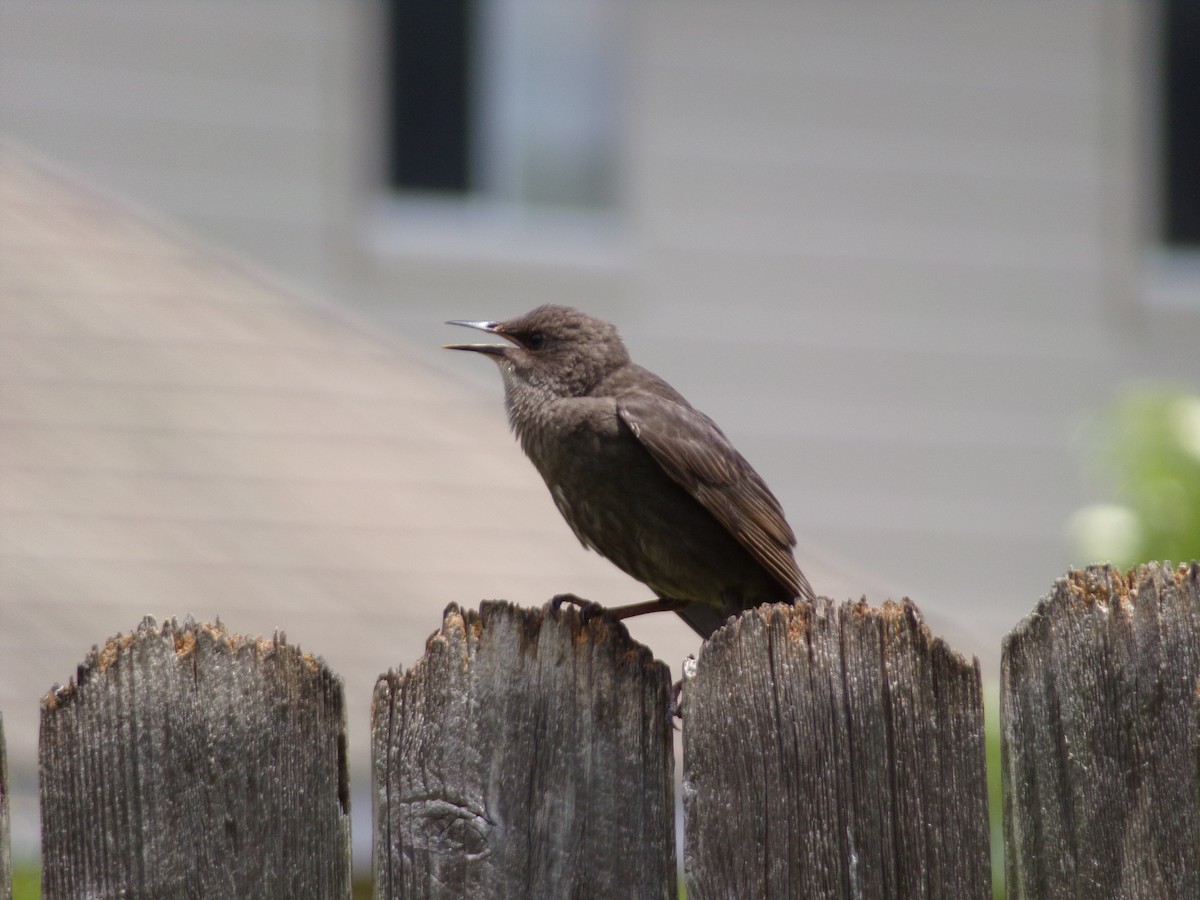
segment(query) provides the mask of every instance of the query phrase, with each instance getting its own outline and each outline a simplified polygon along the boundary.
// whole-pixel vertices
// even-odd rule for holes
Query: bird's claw
[[[558,594],[551,598],[551,608],[554,613],[558,613],[564,603],[578,607],[581,624],[587,625],[592,619],[605,616],[607,610],[600,603],[582,598],[572,593]]]

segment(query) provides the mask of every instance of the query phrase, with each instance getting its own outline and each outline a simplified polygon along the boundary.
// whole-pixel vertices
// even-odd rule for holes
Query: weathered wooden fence
[[[982,898],[991,896],[980,670],[931,637],[913,606],[819,603],[811,607],[763,607],[721,630],[685,668],[682,690],[684,857],[688,897]],[[677,897],[669,671],[616,624],[486,602],[478,612],[449,607],[421,662],[377,682],[372,709],[376,897]],[[285,643],[237,638],[217,626],[150,622],[90,653],[73,681],[45,699],[40,743],[45,897],[349,897],[349,835],[342,686],[324,664]],[[1001,704],[1009,897],[1199,897],[1200,869],[1200,564],[1186,567],[1146,566],[1125,577],[1106,567],[1071,573],[1004,642]],[[0,785],[0,898],[7,883],[5,793]]]

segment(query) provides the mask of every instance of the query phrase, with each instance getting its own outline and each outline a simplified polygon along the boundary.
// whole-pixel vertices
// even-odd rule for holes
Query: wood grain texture
[[[684,744],[685,865],[689,900],[738,897],[823,898],[983,898],[991,896],[980,670],[931,637],[913,605],[888,603],[879,609],[821,599],[814,604],[764,606],[747,612],[712,636],[686,671],[683,690]]]
[[[342,683],[322,662],[287,644],[281,634],[269,641],[229,635],[221,626],[169,621],[160,628],[148,617],[134,633],[115,637],[89,654],[71,683],[48,694],[43,701],[40,748],[44,896],[48,898],[107,897],[203,898],[222,897],[350,897],[349,826]]]
[[[375,777],[375,866],[377,898],[467,897],[676,898],[669,669],[629,637],[623,626],[597,619],[582,627],[575,611],[521,610],[507,603],[485,602],[478,612],[450,606],[424,657],[404,674],[389,673],[377,681],[372,712],[372,742]]]
[[[1052,593],[1004,640],[1002,662],[1001,709],[1005,793],[1006,879],[1009,898],[1119,897],[1124,898],[1200,898],[1200,751],[1197,692],[1200,669],[1200,564],[1176,568],[1153,563],[1124,575],[1109,566],[1075,571],[1057,582]]]

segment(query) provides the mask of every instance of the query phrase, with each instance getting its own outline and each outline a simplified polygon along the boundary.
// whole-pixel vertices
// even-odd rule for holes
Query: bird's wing
[[[685,403],[652,394],[637,394],[618,399],[619,417],[667,474],[693,496],[793,595],[812,599],[812,589],[798,567],[791,552],[796,539],[785,519],[780,505],[761,478],[710,419]]]

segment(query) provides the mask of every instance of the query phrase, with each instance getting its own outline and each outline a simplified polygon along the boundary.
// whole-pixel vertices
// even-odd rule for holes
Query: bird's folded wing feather
[[[623,397],[617,402],[620,418],[671,478],[693,495],[769,572],[796,596],[812,597],[811,588],[797,566],[791,551],[796,541],[778,502],[757,473],[724,436],[715,423],[689,405],[660,396],[646,394]]]

